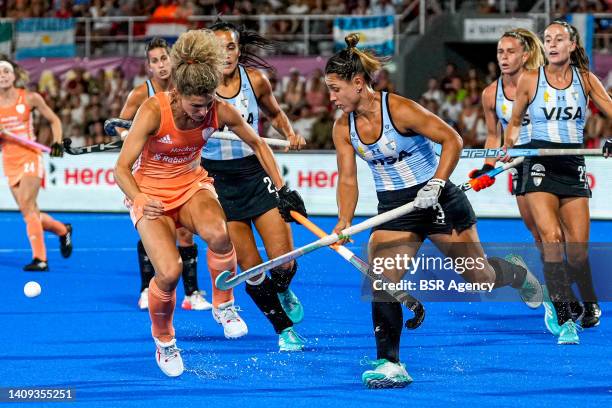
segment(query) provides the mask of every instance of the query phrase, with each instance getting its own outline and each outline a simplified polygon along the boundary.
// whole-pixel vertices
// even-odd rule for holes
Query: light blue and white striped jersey
[[[236,107],[248,124],[258,133],[259,114],[259,110],[256,96],[253,88],[245,68],[239,64],[240,82],[239,92],[232,98],[220,98],[224,99]],[[210,137],[201,154],[205,159],[214,160],[227,160],[243,158],[254,154],[253,150],[245,143],[241,141],[234,141],[217,139]],[[223,131],[228,132],[227,126]]]
[[[156,93],[152,82],[150,79],[146,81],[146,83],[148,95],[149,98],[155,95]]]
[[[503,82],[501,77],[498,78],[497,85],[495,107],[496,114],[504,132],[512,116],[513,105],[514,101],[507,98],[505,95],[503,87]],[[518,142],[517,140],[516,145],[523,145],[531,141],[532,125],[529,116],[529,110],[527,110],[522,120]]]
[[[557,143],[563,143],[582,144],[587,104],[587,99],[581,81],[580,75],[576,67],[572,66],[572,79],[570,85],[566,88],[561,90],[555,88],[548,83],[545,73],[544,67],[540,67],[536,94],[529,106],[529,113],[532,124],[532,139]]]
[[[434,152],[433,143],[422,135],[404,135],[399,132],[394,125],[388,109],[388,92],[381,92],[382,127],[378,141],[371,144],[364,144],[359,137],[353,112],[349,114],[349,130],[350,140],[357,154],[368,163],[373,175],[377,191],[394,191],[410,187],[427,181],[432,178],[438,165],[438,161]]]

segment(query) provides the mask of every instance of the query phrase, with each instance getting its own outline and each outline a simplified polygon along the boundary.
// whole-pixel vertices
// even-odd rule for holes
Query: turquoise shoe
[[[286,291],[278,294],[279,299],[282,307],[290,319],[294,324],[298,324],[302,321],[304,316],[304,312],[303,307],[296,295],[289,289]]]
[[[365,371],[362,375],[362,380],[365,386],[370,389],[393,388],[403,388],[410,384],[413,380],[407,372],[403,363],[393,363],[385,359],[374,360],[367,362],[373,365],[374,369]]]
[[[298,334],[293,328],[294,327],[289,327],[281,332],[279,335],[279,342],[278,340],[279,347],[279,351],[303,351],[305,344],[305,338]]]
[[[504,258],[509,262],[522,267],[527,271],[526,277],[521,288],[518,290],[521,298],[529,308],[536,309],[543,303],[543,293],[542,286],[536,277],[532,274],[521,256],[510,254]]]
[[[578,331],[582,328],[573,321],[574,320],[570,320],[566,322],[561,326],[561,331],[557,342],[559,345],[574,344],[579,344]]]
[[[557,317],[555,309],[550,299],[548,291],[546,286],[543,286],[543,292],[544,298],[543,305],[545,310],[545,314],[544,319],[545,325],[549,332],[555,336],[559,336],[561,332],[561,326],[559,326]]]

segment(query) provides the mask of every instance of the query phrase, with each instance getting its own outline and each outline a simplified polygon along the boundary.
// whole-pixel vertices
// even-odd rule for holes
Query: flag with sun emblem
[[[73,57],[76,55],[75,39],[75,20],[63,18],[27,18],[18,20],[16,24],[16,59],[48,57],[56,57],[60,58]]]
[[[394,35],[394,28],[395,20],[393,15],[380,15],[382,16],[350,17],[339,17],[334,19],[333,28],[335,47],[337,51],[346,47],[345,36],[351,33],[359,33],[360,40],[357,46],[360,49],[367,49],[372,50],[379,56],[386,56],[393,55],[395,50]]]

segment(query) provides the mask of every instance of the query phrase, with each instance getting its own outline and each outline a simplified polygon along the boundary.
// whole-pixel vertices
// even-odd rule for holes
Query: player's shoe
[[[365,386],[370,389],[387,388],[403,388],[410,384],[413,380],[407,372],[403,363],[393,363],[385,359],[381,359],[368,362],[373,365],[373,369],[365,371],[362,375],[362,380]]]
[[[585,310],[581,320],[581,326],[584,328],[590,328],[598,326],[600,323],[600,318],[602,313],[598,303],[594,302],[585,302],[584,305]]]
[[[143,310],[147,310],[148,308],[148,296],[149,288],[145,288],[141,293],[139,297],[138,304],[139,309]]]
[[[304,314],[303,306],[297,297],[292,291],[291,289],[287,289],[287,291],[278,294],[279,299],[282,307],[285,312],[290,319],[294,324],[298,324],[303,320]]]
[[[543,293],[542,286],[536,277],[532,274],[521,256],[511,254],[504,257],[507,261],[523,268],[527,271],[525,279],[519,291],[519,295],[528,307],[535,309],[542,305],[543,301]]]
[[[561,327],[561,331],[557,343],[560,345],[575,344],[579,344],[578,331],[582,328],[572,320],[568,320],[568,321],[564,323]]]
[[[246,324],[238,314],[238,309],[234,305],[233,300],[219,305],[219,308],[212,308],[212,314],[215,321],[223,326],[225,338],[234,339],[244,336],[249,332]]]
[[[60,246],[60,250],[62,257],[66,258],[70,257],[73,249],[72,242],[72,232],[73,230],[71,224],[67,223],[65,225],[67,229],[67,233],[63,236],[59,236]]]
[[[305,344],[305,338],[300,335],[295,331],[293,327],[289,327],[282,331],[279,335],[278,346],[279,344],[279,351],[303,351]]]
[[[559,336],[561,332],[561,326],[559,326],[556,311],[552,302],[550,299],[547,288],[546,286],[543,286],[543,290],[544,298],[543,304],[545,311],[544,319],[545,325],[549,332],[555,336]]]
[[[155,355],[157,364],[163,373],[170,377],[176,377],[182,374],[184,370],[183,362],[180,353],[181,350],[176,346],[176,339],[173,339],[168,342],[162,342],[158,339],[154,337],[157,350]]]
[[[577,301],[573,301],[575,302],[570,302],[570,308],[572,316],[572,321],[576,322],[580,321],[582,319],[585,312],[585,307],[579,302]]]
[[[49,271],[49,269],[47,261],[43,261],[37,258],[34,258],[31,262],[23,267],[24,272],[25,271],[32,272],[38,272]]]
[[[213,306],[204,296],[207,294],[203,291],[195,291],[189,296],[185,296],[183,300],[181,305],[182,309],[187,310],[203,311],[204,310],[211,310]]]

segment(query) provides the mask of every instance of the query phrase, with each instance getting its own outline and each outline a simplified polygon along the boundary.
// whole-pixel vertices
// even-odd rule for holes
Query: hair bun
[[[358,33],[351,33],[345,37],[345,41],[347,45],[347,48],[351,49],[357,47],[355,46],[359,43],[360,37]]]

